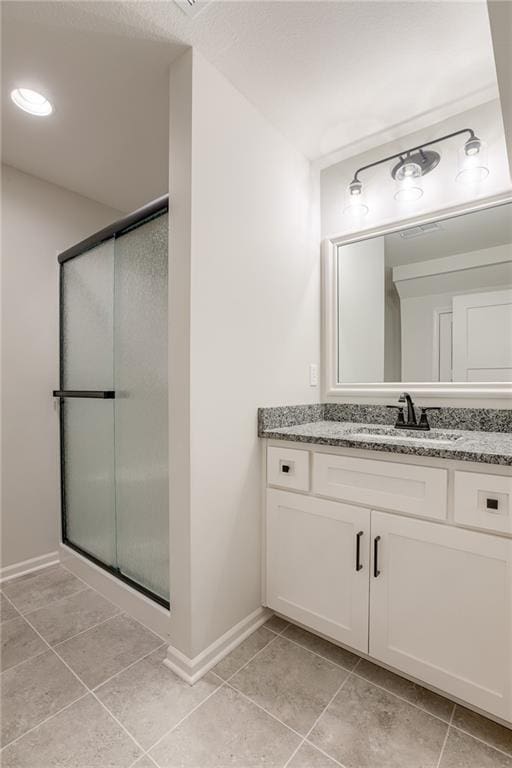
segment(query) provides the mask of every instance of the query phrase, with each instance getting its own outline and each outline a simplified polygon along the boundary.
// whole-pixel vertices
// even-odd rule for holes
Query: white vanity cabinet
[[[366,653],[368,649],[368,585],[370,542],[370,510],[280,490],[267,490],[267,602],[277,611],[330,637]]]
[[[512,722],[512,542],[508,518],[512,511],[509,504],[510,472],[508,468],[493,468],[493,474],[459,469],[462,462],[421,462],[420,457],[407,457],[403,463],[390,459],[361,458],[341,449],[290,448],[289,444],[281,449],[303,469],[299,488],[279,489],[279,478],[280,446],[271,445],[268,461],[274,469],[267,476],[266,519],[266,604],[286,617],[507,722]],[[485,498],[498,498],[503,534],[496,533],[496,521],[490,530],[481,530],[486,516],[477,521],[466,497],[470,488],[485,489]],[[304,454],[300,457],[290,455],[289,450]],[[312,480],[304,486],[304,473]],[[462,511],[467,508],[467,524]]]
[[[371,523],[372,542],[377,541],[376,552],[372,554],[372,576],[370,582],[370,656],[500,717],[511,720],[512,644],[512,540],[372,510]]]

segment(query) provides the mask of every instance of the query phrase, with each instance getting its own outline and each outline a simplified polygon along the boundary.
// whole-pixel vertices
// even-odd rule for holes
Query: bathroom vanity
[[[315,418],[304,424],[273,425],[261,414],[285,409],[261,409],[259,435],[263,438],[265,501],[264,588],[266,605],[285,617],[389,667],[506,722],[512,722],[512,434],[505,432],[439,429],[415,435],[386,425],[365,424],[325,419],[320,406],[310,406]]]

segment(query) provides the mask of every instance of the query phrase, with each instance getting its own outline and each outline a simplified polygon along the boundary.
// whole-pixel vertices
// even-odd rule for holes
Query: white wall
[[[171,259],[178,259],[170,279],[181,298],[180,312],[185,312],[185,298],[190,291],[190,314],[179,319],[184,334],[190,321],[189,351],[183,349],[182,339],[171,339],[170,371],[190,360],[188,372],[175,373],[182,387],[187,374],[190,378],[190,444],[188,448],[186,416],[179,421],[183,451],[189,455],[189,467],[182,467],[178,488],[171,486],[171,635],[173,643],[189,657],[195,655],[260,606],[261,466],[256,420],[257,406],[319,401],[319,390],[308,386],[308,363],[319,362],[319,235],[308,162],[283,139],[241,94],[196,52],[189,51],[174,66],[171,75],[171,162],[170,189],[174,222],[171,226]],[[179,449],[179,436],[171,434],[171,464]],[[190,563],[177,551],[185,547],[190,536]],[[180,407],[171,394],[171,416]],[[173,565],[173,551],[180,560],[180,574]],[[191,126],[192,141],[187,140],[186,122]],[[191,106],[184,84],[192,88]],[[184,604],[188,587],[190,604]]]
[[[487,0],[488,10],[498,85],[503,116],[508,153],[508,160],[511,174],[512,176],[512,87],[511,82],[512,60],[512,3],[501,0]]]
[[[60,509],[58,412],[54,407],[51,391],[58,386],[58,276],[57,253],[119,217],[119,212],[7,166],[2,166],[2,490],[2,567],[54,552],[58,547]]]
[[[487,197],[509,191],[511,187],[500,105],[498,99],[481,105],[430,127],[324,168],[321,173],[321,219],[322,237],[347,234],[462,204],[483,197]],[[346,191],[356,169],[406,148],[454,131],[470,127],[487,143],[490,174],[486,180],[478,185],[464,185],[455,181],[457,166],[457,154],[464,141],[464,136],[454,138],[435,147],[442,155],[441,163],[435,170],[420,180],[425,193],[419,200],[408,204],[401,204],[394,200],[395,184],[390,175],[391,163],[363,172],[361,176],[369,209],[368,214],[356,221],[342,212],[346,202]]]

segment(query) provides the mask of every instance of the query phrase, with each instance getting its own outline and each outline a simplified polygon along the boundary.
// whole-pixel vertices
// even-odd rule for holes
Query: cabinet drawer
[[[326,454],[315,453],[313,460],[313,492],[325,496],[378,508],[400,511],[435,519],[445,519],[447,514],[447,471],[442,469]]]
[[[275,447],[269,447],[267,450],[267,481],[269,485],[304,491],[308,491],[310,483],[309,476],[309,452],[306,450],[298,450]]]
[[[454,514],[455,522],[492,531],[512,534],[512,478],[500,476],[460,471],[455,471]]]

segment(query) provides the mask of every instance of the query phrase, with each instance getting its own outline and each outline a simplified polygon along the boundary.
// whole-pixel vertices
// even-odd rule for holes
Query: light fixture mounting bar
[[[366,170],[391,161],[397,159],[402,159],[412,153],[417,152],[429,146],[452,138],[466,133],[470,135],[468,141],[476,138],[473,130],[468,128],[462,129],[410,148],[406,149],[377,161],[358,168],[354,175],[352,183],[356,182],[360,183],[359,174]]]

